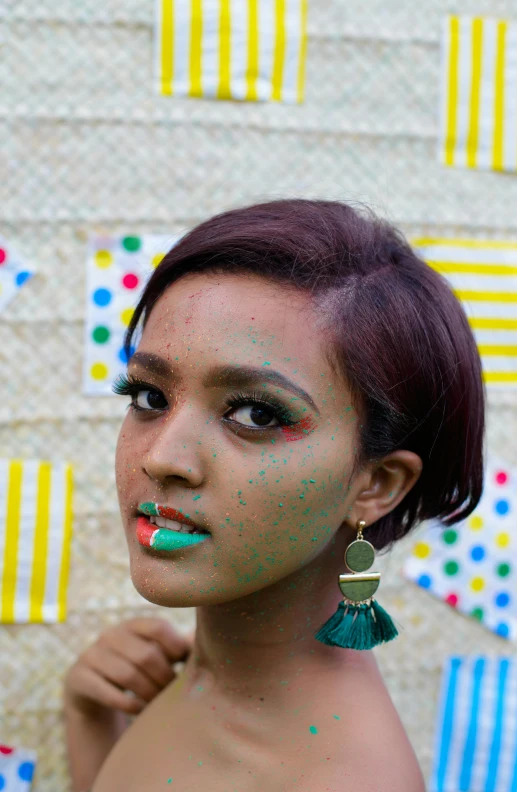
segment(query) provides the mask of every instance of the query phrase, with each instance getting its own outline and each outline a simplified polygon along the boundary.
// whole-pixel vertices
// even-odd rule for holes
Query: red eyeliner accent
[[[313,431],[315,427],[313,420],[309,417],[303,418],[294,425],[282,427],[282,433],[286,441],[288,442],[302,439]]]

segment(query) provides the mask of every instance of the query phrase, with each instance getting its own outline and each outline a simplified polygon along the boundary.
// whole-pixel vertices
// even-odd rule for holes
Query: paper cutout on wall
[[[0,313],[4,310],[17,292],[29,279],[32,275],[34,271],[24,264],[15,248],[0,234]]]
[[[36,758],[35,752],[26,749],[15,748],[0,743],[0,790],[3,792],[29,792],[31,786],[35,768]]]
[[[115,237],[91,236],[89,243],[89,253],[87,261],[87,290],[85,351],[83,373],[84,392],[91,395],[108,395],[112,393],[112,385],[117,376],[125,370],[127,361],[123,346],[124,335],[145,284],[155,268],[164,256],[181,236],[148,235]]]
[[[517,788],[517,665],[514,658],[469,656],[455,656],[447,659],[444,668],[436,728],[436,749],[428,792],[482,792],[514,792]]]
[[[156,0],[156,31],[155,40],[157,84],[159,93],[167,95],[255,101],[281,101],[290,103],[303,102],[306,37],[307,0],[221,0],[214,2],[199,0]]]
[[[49,622],[60,622],[65,620],[70,557],[72,522],[72,470],[70,465],[36,460],[16,460],[0,459],[0,621],[4,623]]]
[[[439,146],[440,160],[448,166],[511,171],[517,170],[517,22],[489,18],[462,16],[450,16],[445,20],[442,47],[441,133]]]
[[[483,495],[476,509],[466,520],[446,529],[434,520],[423,528],[403,569],[408,578],[461,612],[481,622],[500,636],[511,639],[517,638],[517,567],[514,524],[517,511],[517,471],[493,458],[487,463]]]
[[[517,243],[501,241],[484,241],[453,239],[413,239],[412,244],[418,254],[431,266],[447,278],[461,301],[469,319],[482,358],[484,379],[489,387],[517,388]]]

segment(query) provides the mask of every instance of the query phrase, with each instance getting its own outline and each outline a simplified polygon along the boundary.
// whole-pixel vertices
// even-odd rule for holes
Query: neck
[[[324,645],[313,638],[318,629],[335,611],[342,597],[337,584],[338,577],[344,566],[343,555],[349,538],[338,534],[323,554],[302,569],[273,585],[245,597],[222,604],[198,607],[194,648],[188,663],[193,683],[202,679],[229,695],[246,698],[258,695],[273,684],[278,692],[279,680],[287,684],[295,677],[326,668],[342,669],[344,663],[357,660],[357,653]]]

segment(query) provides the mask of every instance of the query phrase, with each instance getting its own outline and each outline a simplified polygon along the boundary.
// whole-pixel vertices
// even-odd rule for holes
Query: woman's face
[[[119,435],[116,464],[118,494],[130,556],[132,578],[137,589],[146,599],[167,606],[191,606],[226,602],[263,589],[298,571],[322,554],[345,519],[355,492],[350,480],[358,434],[357,415],[346,386],[327,361],[324,336],[309,296],[251,275],[198,274],[185,277],[167,289],[153,309],[128,370],[132,402]],[[184,539],[170,530],[181,527],[177,519],[170,524],[148,514],[164,512],[170,517],[180,512],[204,534],[198,543],[163,551],[155,548]],[[163,540],[149,547],[152,535]]]

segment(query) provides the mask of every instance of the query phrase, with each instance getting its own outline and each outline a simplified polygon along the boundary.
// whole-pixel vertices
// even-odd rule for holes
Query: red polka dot
[[[453,607],[456,607],[458,603],[459,599],[458,595],[453,593],[452,593],[447,596],[447,597],[445,601],[450,605]]]
[[[0,754],[8,755],[14,752],[14,749],[5,745],[0,745]]]
[[[495,479],[497,483],[498,484],[502,485],[507,483],[508,477],[507,473],[503,471],[500,471],[496,473]]]
[[[127,273],[122,280],[123,286],[128,289],[132,289],[136,288],[139,282],[138,276],[133,273]]]
[[[0,265],[1,265],[6,261],[7,257],[7,251],[2,248],[0,248]]]

